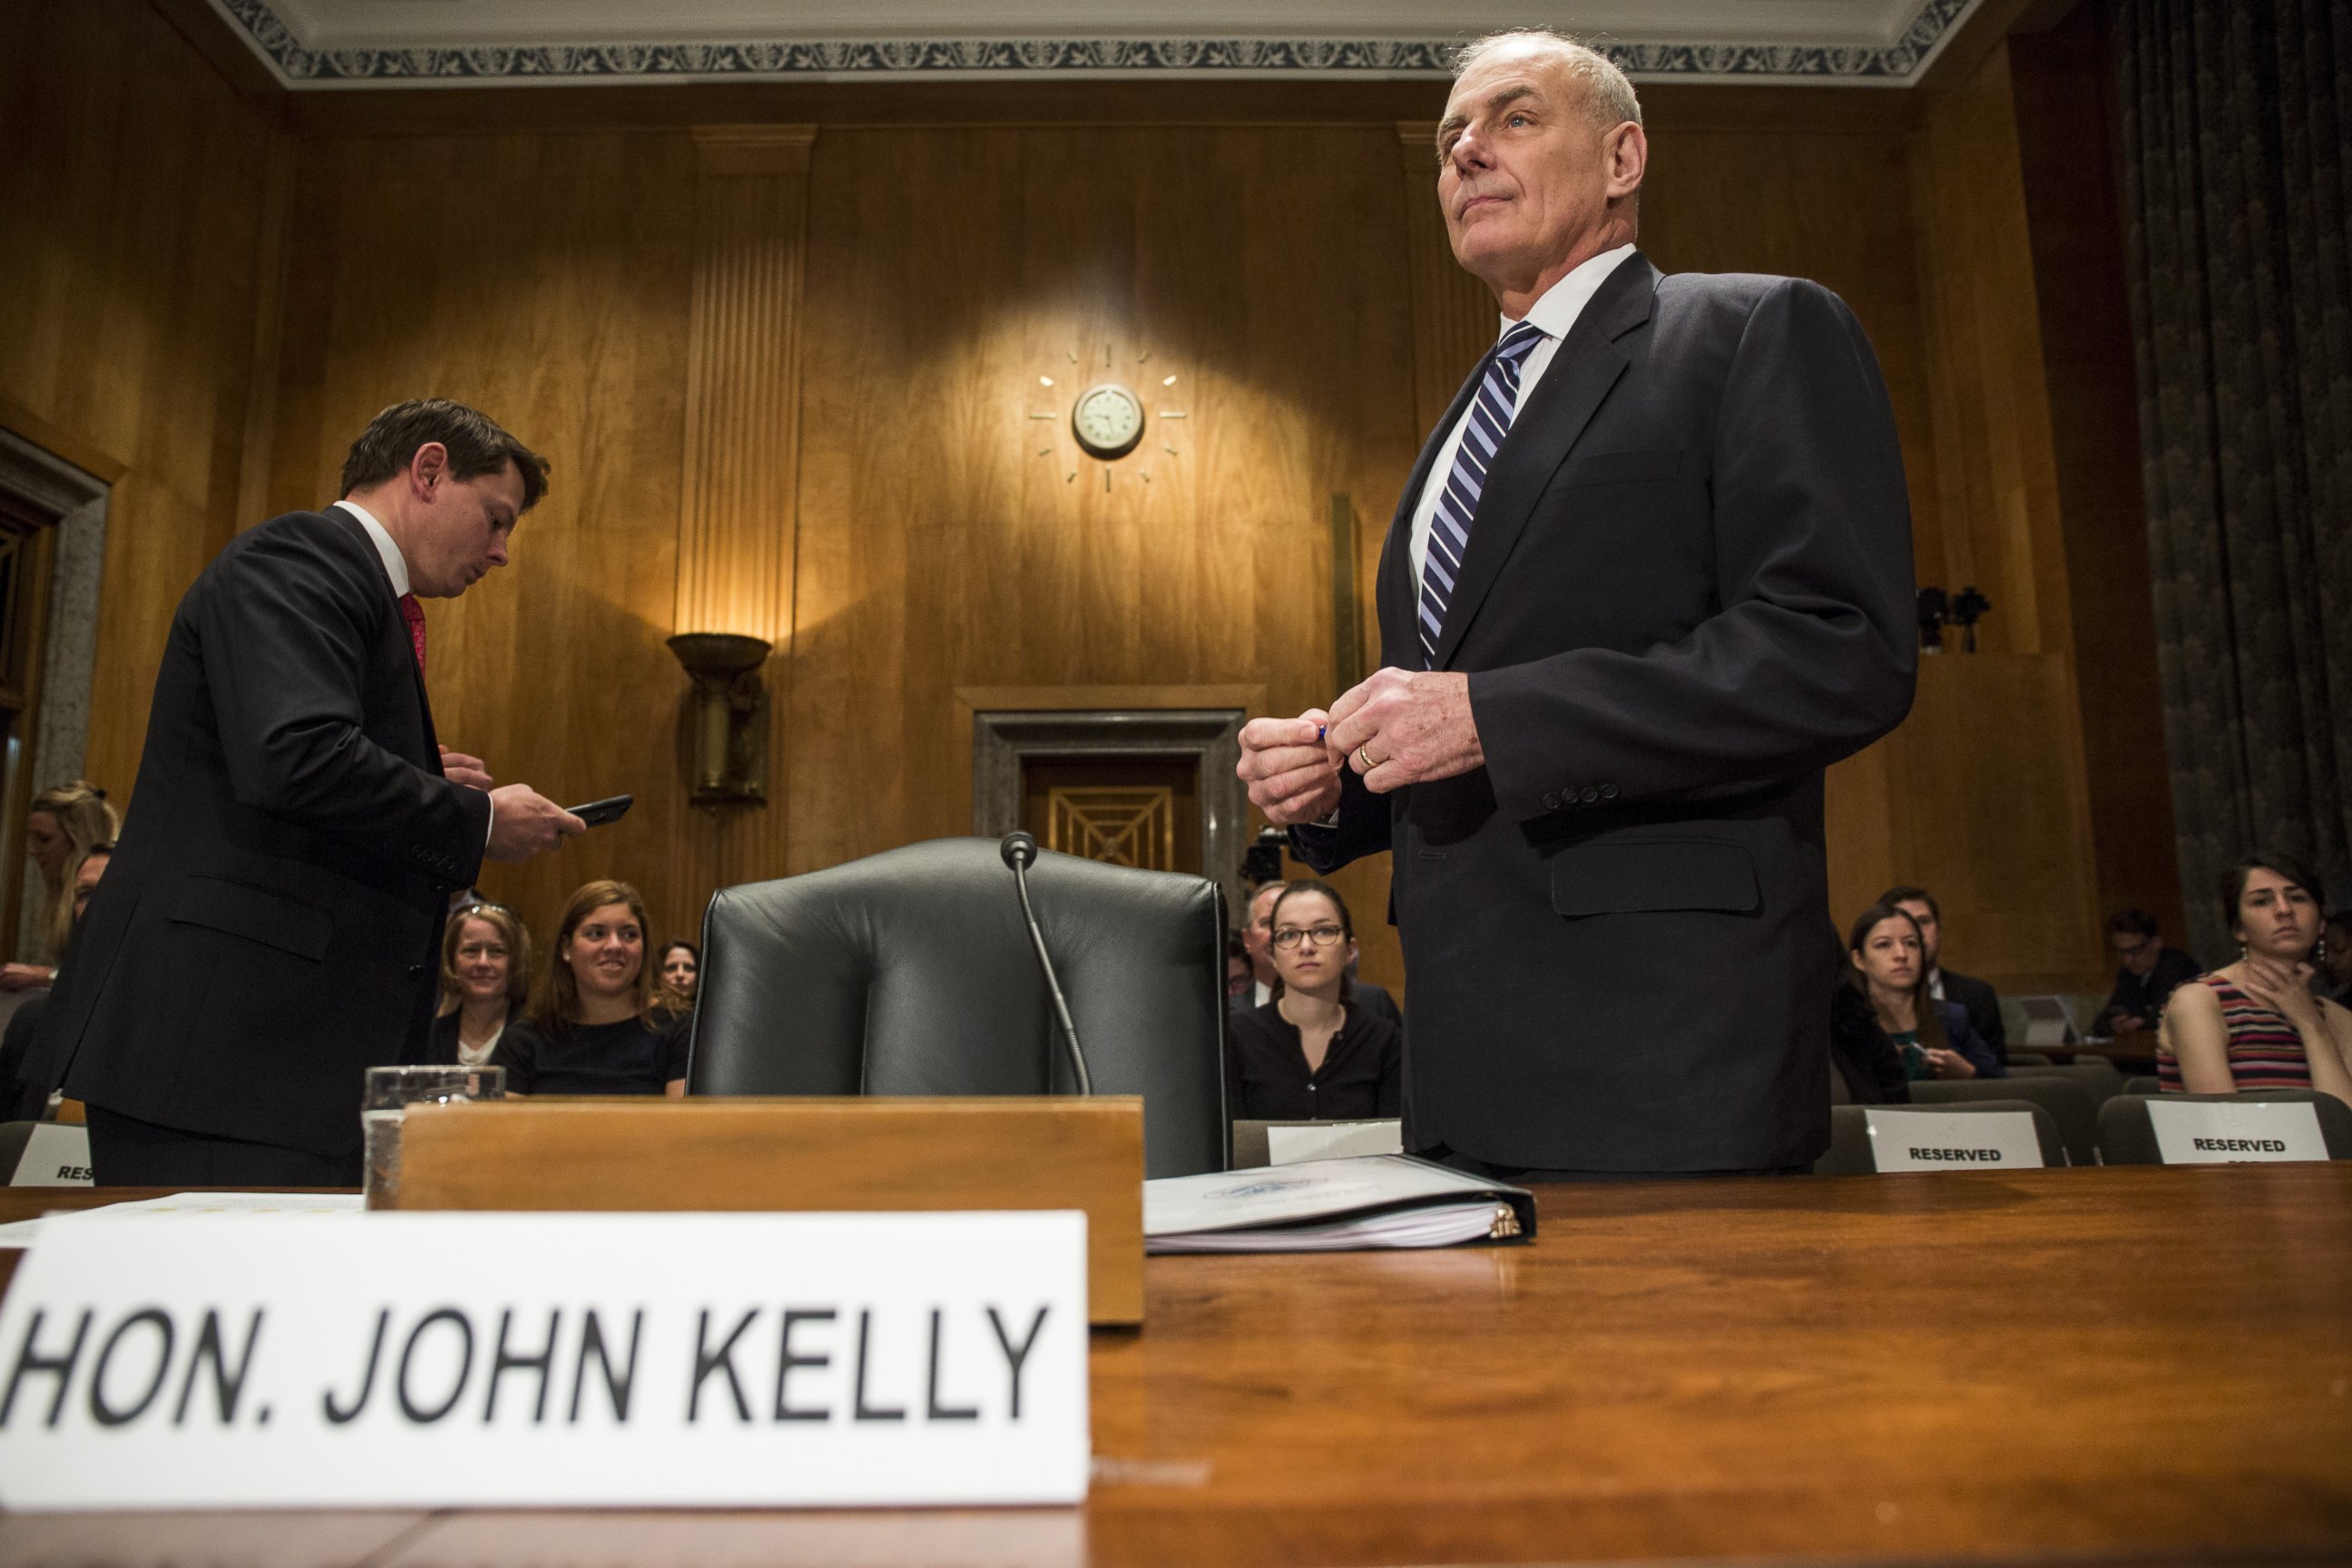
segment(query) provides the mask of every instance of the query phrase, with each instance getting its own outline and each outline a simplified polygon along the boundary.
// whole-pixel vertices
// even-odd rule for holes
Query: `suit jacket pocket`
[[[1640,912],[1699,911],[1750,914],[1761,908],[1754,858],[1744,846],[1718,839],[1686,838],[1589,844],[1559,852],[1551,860],[1551,901],[1556,913],[1568,917]]]
[[[1559,481],[1562,487],[1653,482],[1673,479],[1678,474],[1685,451],[1681,447],[1598,452],[1573,458],[1567,465]]]
[[[171,920],[209,928],[250,940],[315,963],[325,959],[334,923],[326,911],[284,895],[218,877],[190,877],[169,909]]]

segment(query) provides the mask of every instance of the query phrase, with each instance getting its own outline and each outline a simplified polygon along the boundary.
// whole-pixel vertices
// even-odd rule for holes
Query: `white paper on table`
[[[1402,1153],[1402,1121],[1394,1120],[1322,1122],[1307,1125],[1268,1125],[1266,1131],[1269,1165],[1278,1166],[1329,1158]]]
[[[1482,1196],[1496,1184],[1485,1178],[1398,1154],[1317,1161],[1282,1166],[1147,1181],[1144,1184],[1144,1230],[1147,1237],[1241,1228],[1343,1216],[1364,1209],[1433,1198]]]
[[[331,1217],[364,1214],[363,1194],[326,1193],[185,1193],[142,1200],[127,1201],[80,1211],[55,1211],[85,1219],[155,1216],[200,1219],[233,1215],[274,1214]],[[27,1247],[37,1240],[46,1221],[43,1216],[0,1225],[0,1247]]]
[[[2149,1116],[2163,1162],[2168,1164],[2220,1163],[2326,1161],[2329,1157],[2315,1105],[2297,1101],[2182,1102],[2147,1097]]]

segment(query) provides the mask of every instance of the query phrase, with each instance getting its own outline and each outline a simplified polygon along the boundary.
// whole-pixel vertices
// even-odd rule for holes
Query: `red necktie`
[[[425,670],[426,637],[425,615],[417,596],[412,593],[402,595],[398,601],[399,609],[409,631],[421,679]]]

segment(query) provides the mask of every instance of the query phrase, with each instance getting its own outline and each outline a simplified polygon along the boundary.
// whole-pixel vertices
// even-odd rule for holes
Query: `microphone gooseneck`
[[[1090,1076],[1064,994],[1034,911],[1025,877],[1026,868],[1037,857],[1038,847],[1033,835],[1017,830],[1004,835],[1000,843],[1000,854],[1014,875],[1018,893],[1037,959],[1057,1017],[1079,1097],[1091,1097],[1092,1090]]]

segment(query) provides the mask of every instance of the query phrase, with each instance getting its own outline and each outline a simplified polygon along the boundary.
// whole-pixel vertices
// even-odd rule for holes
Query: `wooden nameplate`
[[[1095,1324],[1141,1322],[1143,1100],[1125,1096],[1082,1100],[1062,1097],[878,1098],[559,1099],[412,1106],[404,1115],[397,1209],[411,1210],[576,1211],[935,1211],[1083,1209],[1088,1216],[1088,1303]]]

